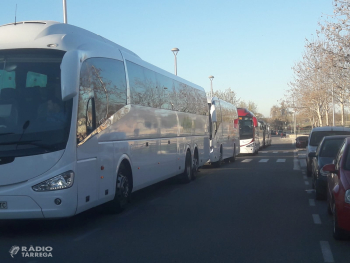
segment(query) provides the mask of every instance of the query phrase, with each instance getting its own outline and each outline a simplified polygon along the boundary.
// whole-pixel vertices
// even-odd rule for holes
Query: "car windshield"
[[[322,140],[324,136],[341,135],[350,135],[350,131],[314,131],[316,132],[312,132],[311,136],[310,145],[313,146],[318,146]]]
[[[338,152],[340,147],[344,141],[344,138],[340,138],[338,139],[332,139],[326,140],[323,142],[321,147],[319,156],[322,157],[330,157],[335,158]]]
[[[304,142],[308,140],[308,137],[298,137],[297,139],[300,141]]]
[[[253,122],[251,118],[243,117],[242,118],[239,122],[240,128],[239,126],[240,132],[240,139],[249,139],[253,138]]]
[[[66,102],[62,101],[61,94],[60,66],[64,52],[52,50],[39,50],[7,50],[0,52],[0,157],[14,157],[32,155],[60,150],[65,148],[69,133],[72,107],[72,99]]]

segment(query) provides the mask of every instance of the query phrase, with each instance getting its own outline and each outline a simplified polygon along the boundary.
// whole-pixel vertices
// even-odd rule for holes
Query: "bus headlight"
[[[72,186],[74,181],[74,172],[72,171],[68,171],[66,172],[61,174],[45,181],[33,186],[32,188],[33,190],[38,192],[49,191],[59,190],[68,188]]]
[[[350,204],[350,189],[346,191],[345,196],[345,202],[349,204]]]

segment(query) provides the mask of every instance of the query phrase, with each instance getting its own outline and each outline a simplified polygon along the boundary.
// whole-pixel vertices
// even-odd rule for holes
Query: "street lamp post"
[[[63,9],[64,23],[67,24],[67,7],[66,0],[63,0]]]
[[[179,51],[179,49],[178,48],[174,48],[170,50],[173,52],[175,59],[175,66],[174,64],[175,75],[177,75],[177,54]]]
[[[212,81],[214,77],[215,76],[210,75],[212,76],[209,76],[209,78],[211,82],[211,97],[213,97],[213,90]]]

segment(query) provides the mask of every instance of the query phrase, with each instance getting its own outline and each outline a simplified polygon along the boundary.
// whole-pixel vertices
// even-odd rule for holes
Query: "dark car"
[[[328,201],[328,212],[333,215],[333,235],[335,239],[342,239],[349,236],[350,228],[350,136],[344,140],[338,153],[333,164],[324,165],[323,170],[325,172],[329,172],[328,177],[327,175],[328,187],[327,195]]]
[[[324,136],[341,135],[350,135],[350,128],[331,126],[332,127],[329,126],[325,127],[317,127],[312,129],[309,136],[308,144],[306,148],[306,156],[307,172],[307,176],[311,177],[312,173],[311,166],[311,159],[308,154],[311,152],[316,152],[316,150],[319,144],[323,138]]]
[[[308,136],[298,136],[296,139],[296,148],[306,148],[307,146],[308,140]]]
[[[326,199],[327,193],[327,172],[322,171],[323,166],[327,164],[331,164],[335,158],[344,140],[349,135],[341,135],[337,136],[325,136],[322,140],[317,148],[316,152],[309,153],[309,157],[311,158],[312,181],[312,185],[315,190],[316,195],[316,199],[319,200]]]

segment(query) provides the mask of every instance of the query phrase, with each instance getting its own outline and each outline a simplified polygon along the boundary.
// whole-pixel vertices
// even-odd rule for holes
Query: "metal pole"
[[[179,49],[178,48],[174,48],[170,51],[172,51],[174,55],[174,67],[175,75],[177,75],[177,54],[179,51]]]
[[[296,137],[296,111],[294,111],[294,133]]]
[[[176,54],[174,54],[175,58],[175,70],[174,68],[175,72],[175,75],[177,75],[177,59]]]
[[[66,0],[63,0],[63,9],[64,23],[67,24],[67,9]]]
[[[209,78],[211,82],[211,97],[213,97],[213,90],[212,81],[214,77],[215,76],[210,75],[212,76],[209,76]]]
[[[333,126],[335,126],[335,116],[334,101],[334,86],[332,83],[332,100],[333,114]]]

